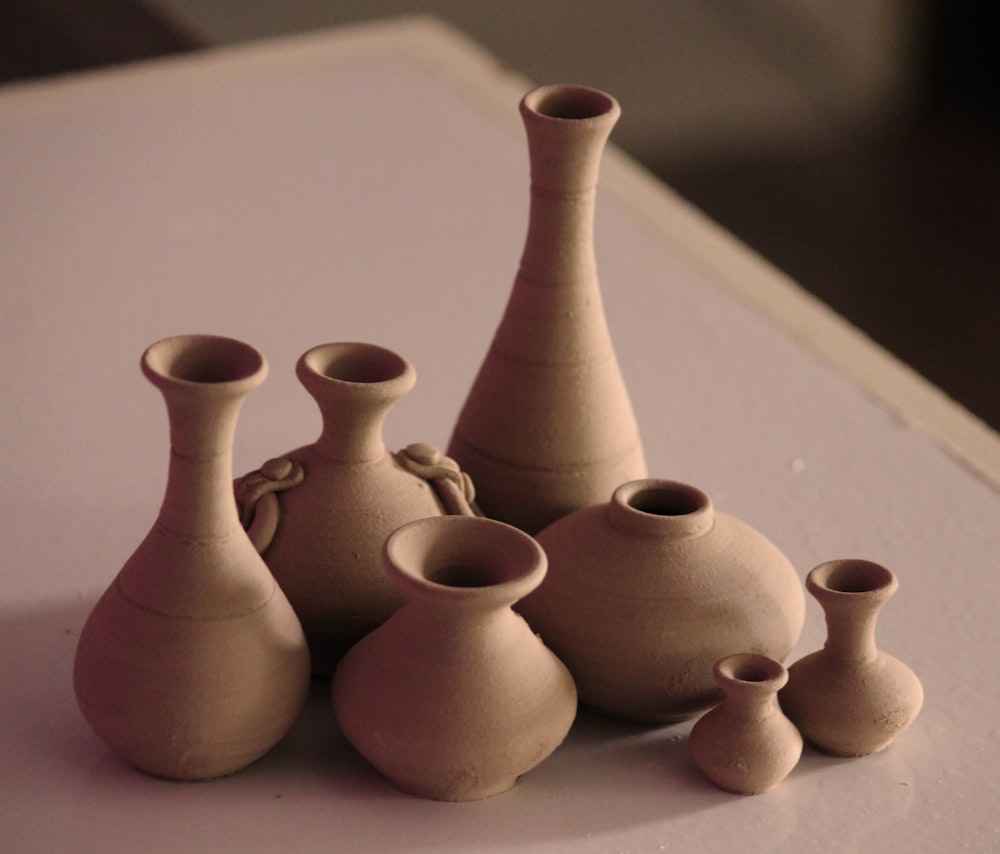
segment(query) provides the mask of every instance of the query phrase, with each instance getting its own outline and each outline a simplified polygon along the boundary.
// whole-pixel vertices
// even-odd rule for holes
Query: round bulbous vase
[[[735,651],[750,651],[782,661],[796,644],[804,621],[804,594],[795,570],[777,547],[746,523],[714,509],[710,497],[694,486],[669,480],[647,479],[626,483],[614,491],[610,502],[577,511],[545,528],[536,537],[550,558],[546,581],[517,607],[543,639],[568,666],[577,683],[581,701],[601,713],[637,722],[666,723],[687,719],[718,703],[721,694],[713,678],[714,662]]]
[[[765,656],[749,653],[738,653],[717,661],[714,670],[715,680],[724,693],[724,701],[695,722],[689,737],[689,748],[694,761],[709,780],[721,789],[738,794],[751,795],[766,792],[784,780],[800,759],[804,741],[796,728],[782,712],[777,701],[777,691],[786,684],[788,675],[781,663]]]
[[[621,111],[616,100],[604,92],[576,85],[551,85],[532,90],[521,100],[520,111],[526,131],[531,175],[529,223],[520,265],[504,313],[456,423],[447,452],[472,476],[484,514],[534,533],[569,512],[604,501],[618,484],[647,475],[637,423],[609,334],[598,281],[593,241],[596,188],[604,147]]]
[[[306,700],[310,677],[309,653],[298,619],[241,525],[232,488],[232,445],[238,414],[245,397],[264,380],[268,369],[264,358],[249,345],[219,336],[191,335],[166,339],[148,347],[141,360],[142,371],[165,398],[170,426],[170,461],[165,495],[155,524],[94,607],[82,630],[75,656],[74,687],[80,709],[93,730],[128,763],[158,777],[188,780],[209,778],[233,773],[263,755],[288,732]]]
[[[898,581],[891,569],[859,558],[829,561],[814,568],[807,577],[807,588],[824,610],[828,633],[824,648],[806,656],[790,666],[788,683],[778,695],[783,710],[798,727],[804,738],[821,750],[834,756],[853,757],[871,754],[886,748],[917,716],[923,704],[923,686],[909,666],[876,647],[875,626],[880,609],[898,589]]]
[[[414,519],[445,514],[447,509],[434,486],[436,478],[471,489],[455,464],[425,445],[414,445],[399,453],[390,453],[383,442],[382,427],[390,408],[414,387],[417,375],[410,361],[387,349],[366,343],[340,342],[311,348],[297,362],[296,375],[318,405],[323,420],[319,440],[268,462],[261,470],[243,478],[236,488],[242,499],[248,489],[271,477],[280,487],[273,494],[267,536],[259,538],[261,508],[253,509],[254,519],[246,521],[263,552],[264,558],[301,620],[311,650],[314,673],[329,676],[341,656],[359,639],[386,620],[406,599],[383,571],[381,561],[382,544],[394,529]]]
[[[345,736],[367,760],[401,791],[436,800],[465,801],[490,797],[511,788],[520,776],[538,765],[563,741],[576,715],[577,697],[573,680],[566,668],[510,606],[540,582],[546,570],[545,554],[532,538],[510,525],[478,517],[450,516],[415,521],[395,531],[385,544],[386,569],[410,600],[379,628],[360,641],[341,661],[332,681],[333,711]]]

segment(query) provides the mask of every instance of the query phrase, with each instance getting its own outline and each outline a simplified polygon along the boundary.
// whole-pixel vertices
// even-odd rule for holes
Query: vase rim
[[[141,358],[141,371],[153,384],[161,388],[224,389],[237,392],[254,388],[264,381],[268,372],[268,363],[262,353],[252,346],[240,340],[220,335],[198,333],[172,336],[161,339],[147,347]]]
[[[608,506],[609,518],[614,527],[627,532],[680,539],[702,536],[710,531],[714,524],[714,508],[710,497],[702,489],[683,482],[656,478],[645,478],[631,481],[617,487]]]
[[[451,515],[417,519],[398,528],[387,539],[382,550],[387,572],[412,594],[423,599],[457,604],[464,602],[473,607],[494,607],[512,604],[527,595],[540,584],[547,570],[547,559],[541,547],[530,535],[506,523],[484,517]]]
[[[620,104],[613,96],[601,90],[578,84],[555,83],[539,86],[531,90],[521,99],[521,112],[543,120],[572,123],[616,121],[621,112]]]
[[[719,660],[714,666],[714,674],[720,686],[739,688],[747,690],[761,690],[765,692],[775,692],[785,685],[788,679],[787,671],[781,662],[763,654],[748,652],[731,654]]]
[[[401,396],[415,384],[416,374],[414,366],[406,358],[392,350],[378,345],[362,342],[331,342],[314,346],[301,355],[296,366],[296,372],[302,382],[328,386],[398,392]]]
[[[812,595],[822,602],[869,600],[885,600],[893,594],[898,586],[898,580],[891,570],[881,564],[865,559],[849,558],[828,561],[818,565],[809,572],[806,581],[806,585]]]

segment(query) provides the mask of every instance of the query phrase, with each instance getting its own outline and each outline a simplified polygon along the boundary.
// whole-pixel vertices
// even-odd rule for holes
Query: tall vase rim
[[[255,347],[237,339],[219,335],[195,333],[166,337],[148,346],[142,355],[140,362],[142,373],[153,385],[163,390],[210,390],[238,395],[249,393],[266,379],[269,368],[266,358]]]
[[[616,488],[608,506],[608,518],[613,527],[625,533],[673,539],[685,539],[703,536],[713,528],[715,516],[714,507],[710,496],[698,487],[683,482],[657,478],[644,478],[627,482]]]
[[[886,601],[894,594],[898,586],[898,579],[890,569],[881,564],[865,559],[849,558],[828,561],[818,565],[809,572],[806,581],[807,590],[822,604],[845,604],[864,601],[879,603]]]
[[[519,106],[522,116],[537,121],[571,125],[616,122],[622,113],[619,103],[613,96],[599,89],[577,84],[555,83],[536,87],[524,95]]]
[[[416,370],[410,361],[393,350],[378,345],[362,342],[330,342],[314,346],[301,355],[296,365],[296,374],[306,388],[349,390],[353,393],[373,397],[400,398],[412,389],[416,381]]]
[[[512,525],[484,517],[451,515],[418,519],[399,527],[388,537],[383,547],[383,558],[387,572],[410,594],[423,600],[480,608],[508,606],[525,597],[540,585],[547,571],[547,556],[534,538]]]

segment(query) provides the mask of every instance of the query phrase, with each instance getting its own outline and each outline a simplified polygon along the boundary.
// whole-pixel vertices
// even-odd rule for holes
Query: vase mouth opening
[[[715,666],[715,670],[718,677],[727,682],[734,682],[748,685],[771,684],[782,682],[787,679],[787,674],[783,664],[767,656],[754,653],[740,653],[722,658]]]
[[[561,120],[585,120],[599,118],[616,113],[618,106],[616,100],[608,94],[599,90],[584,86],[563,84],[554,84],[534,89],[524,97],[524,108],[546,118]]]
[[[337,342],[317,346],[306,352],[300,359],[300,371],[324,380],[359,385],[370,385],[394,382],[410,374],[413,370],[408,360],[393,351],[376,345],[353,342]]]
[[[257,378],[262,379],[267,369],[266,360],[260,352],[250,345],[235,339],[214,335],[193,334],[170,337],[157,342],[147,348],[142,358],[142,370],[153,382],[168,382],[177,384],[210,385],[241,382]]]
[[[640,513],[657,516],[675,517],[690,515],[706,508],[710,503],[707,495],[697,488],[674,482],[661,482],[653,484],[637,485],[622,495],[628,507]]]
[[[887,567],[871,561],[859,559],[841,559],[827,562],[814,568],[807,577],[807,585],[814,594],[838,597],[868,597],[890,594],[895,588],[897,583],[895,575]]]
[[[545,574],[547,562],[541,547],[527,534],[506,524],[481,517],[465,516],[441,516],[420,519],[402,526],[391,534],[385,543],[384,552],[387,569],[405,586],[413,592],[426,598],[454,600],[477,600],[486,604],[512,604],[538,586]]]
[[[638,535],[682,539],[702,536],[713,528],[715,516],[711,498],[699,488],[682,482],[650,478],[625,483],[616,489],[608,506],[609,520],[613,526],[624,532]]]

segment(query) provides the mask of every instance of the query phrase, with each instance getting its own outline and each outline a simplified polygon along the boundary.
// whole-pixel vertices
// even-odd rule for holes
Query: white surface
[[[527,161],[515,105],[525,85],[434,26],[418,24],[294,40],[0,92],[0,377],[5,455],[0,613],[0,851],[731,851],[987,851],[1000,846],[996,765],[1000,757],[1000,694],[996,671],[1000,498],[986,458],[997,453],[997,437],[953,410],[615,154],[608,155],[598,214],[598,258],[608,317],[644,435],[651,473],[697,483],[723,508],[755,525],[785,550],[802,575],[823,559],[859,555],[894,568],[902,587],[879,621],[879,644],[909,663],[925,682],[926,706],[914,726],[884,753],[861,760],[833,760],[811,751],[777,791],[751,799],[724,794],[701,779],[686,755],[688,725],[646,730],[583,714],[566,744],[508,794],[478,804],[437,804],[398,794],[345,747],[319,689],[300,724],[277,750],[235,777],[198,785],[160,782],[126,768],[91,734],[74,705],[70,676],[76,637],[90,607],[155,518],[166,473],[166,424],[162,403],[137,370],[141,349],[161,336],[197,330],[233,335],[257,345],[271,360],[271,378],[249,399],[238,430],[237,474],[317,435],[320,419],[292,373],[298,354],[323,340],[368,340],[397,349],[417,364],[418,386],[388,418],[389,446],[424,440],[443,445],[502,309],[520,251],[527,215]],[[930,411],[946,436],[968,429],[977,442],[959,444],[964,460],[916,427]],[[823,642],[822,613],[811,601],[798,657]],[[897,382],[916,391],[886,404]]]

